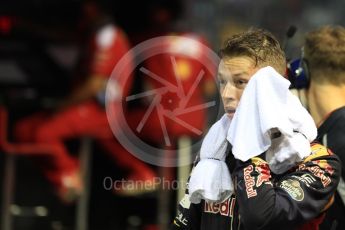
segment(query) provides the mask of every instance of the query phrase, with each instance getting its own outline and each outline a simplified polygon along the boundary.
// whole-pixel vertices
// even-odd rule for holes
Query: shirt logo
[[[209,203],[205,201],[204,206],[204,212],[207,213],[218,214],[218,213],[223,216],[228,216],[233,217],[233,212],[235,205],[235,198],[230,198],[225,201],[221,203]]]
[[[253,172],[253,165],[250,165],[245,168],[244,169],[244,178],[246,189],[248,199],[249,198],[257,196],[257,192],[256,191],[253,187],[255,184],[254,176],[253,178],[250,174]]]
[[[300,184],[297,180],[293,180],[289,179],[285,181],[283,181],[280,185],[280,187],[284,189],[290,196],[292,198],[297,201],[302,201],[304,198],[304,192],[300,185]]]

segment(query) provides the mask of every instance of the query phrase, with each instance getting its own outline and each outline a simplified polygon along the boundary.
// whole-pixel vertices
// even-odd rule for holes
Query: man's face
[[[223,58],[220,63],[218,69],[218,78],[220,86],[220,93],[223,103],[225,112],[226,112],[229,118],[232,118],[235,112],[238,105],[243,92],[248,82],[253,75],[260,67],[255,67],[255,61],[248,57],[242,56],[241,57]]]

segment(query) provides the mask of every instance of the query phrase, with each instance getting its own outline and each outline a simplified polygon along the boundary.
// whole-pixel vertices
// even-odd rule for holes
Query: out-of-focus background
[[[197,39],[216,52],[228,36],[252,27],[263,27],[275,34],[285,47],[288,59],[299,58],[304,33],[321,25],[332,24],[345,25],[345,2],[340,0],[329,1],[313,0],[268,0],[264,1],[242,0],[178,0],[114,1],[53,0],[2,0],[0,4],[0,151],[0,162],[1,230],[30,230],[65,230],[69,229],[86,230],[120,229],[129,230],[142,229],[146,230],[165,229],[175,214],[177,202],[184,190],[173,187],[166,189],[148,187],[144,192],[127,187],[125,191],[113,191],[114,182],[124,179],[149,182],[158,178],[165,178],[170,182],[185,179],[191,167],[162,167],[137,160],[124,149],[109,132],[101,93],[114,65],[111,58],[118,60],[131,48],[148,39],[163,35],[187,35]],[[193,143],[203,135],[185,131],[190,127],[181,123],[179,127],[168,126],[165,131],[160,128],[155,131],[154,127],[162,124],[156,116],[143,129],[142,138],[153,146],[177,150],[179,145]],[[161,87],[154,82],[141,80],[142,71],[135,71],[126,96]],[[126,110],[126,120],[136,126],[149,106],[143,102],[129,101]],[[193,126],[204,132],[215,117],[215,111],[206,107],[204,113],[184,118],[186,123],[195,122]],[[184,57],[175,59],[181,75],[188,79],[198,65]],[[205,90],[192,97],[196,106],[205,100],[215,99],[218,106],[215,87],[206,84]],[[166,56],[146,61],[146,68],[157,74],[172,71],[164,68]],[[179,96],[161,93],[164,109],[174,111],[173,100],[180,100]],[[295,35],[287,41],[286,32],[291,24],[297,28]],[[190,89],[194,85],[192,81],[184,86]],[[52,157],[47,155],[51,147]],[[74,158],[65,157],[66,153]],[[206,75],[213,75],[211,70]],[[143,115],[138,119],[137,114]]]

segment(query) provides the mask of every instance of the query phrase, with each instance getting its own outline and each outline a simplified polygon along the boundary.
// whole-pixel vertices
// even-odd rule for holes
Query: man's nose
[[[232,82],[228,82],[225,86],[222,93],[222,97],[225,99],[234,100],[236,97],[237,91],[236,93],[236,88]]]

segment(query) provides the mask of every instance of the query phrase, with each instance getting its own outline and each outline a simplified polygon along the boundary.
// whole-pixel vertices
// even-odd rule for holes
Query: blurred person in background
[[[157,54],[144,60],[143,65],[147,70],[162,78],[166,81],[179,88],[178,92],[171,86],[167,93],[161,95],[162,99],[160,103],[164,109],[172,111],[180,109],[190,108],[194,106],[199,106],[205,103],[209,100],[213,100],[216,92],[216,85],[212,75],[205,65],[213,65],[207,61],[207,50],[204,48],[209,45],[206,39],[202,36],[182,28],[177,28],[175,25],[181,13],[181,1],[174,2],[157,0],[149,3],[147,15],[148,15],[149,27],[143,33],[135,35],[134,42],[136,43],[153,38],[163,36],[167,36],[164,41],[167,43],[171,52]],[[190,126],[202,131],[205,130],[207,123],[207,108],[202,107],[193,111],[181,114],[177,117]],[[189,135],[195,138],[201,137],[192,132],[190,128],[177,123],[170,119],[166,119],[167,125],[168,133],[173,135],[176,143],[178,137],[185,135]],[[160,126],[160,122],[157,114],[152,114],[149,119],[147,127],[156,127],[156,132],[147,132],[146,138],[164,143],[163,134]],[[148,91],[167,86],[146,74],[141,73],[142,83],[141,87],[143,91]],[[150,100],[144,100],[142,104],[142,112],[135,112],[135,120],[141,118],[149,105]],[[186,105],[183,105],[188,93],[190,96]],[[197,87],[193,88],[195,82]],[[145,126],[143,131],[145,134]]]
[[[175,151],[164,151],[164,160],[175,156],[179,164],[182,157],[180,149],[183,142],[189,147],[201,138],[208,125],[208,120],[214,116],[216,105],[215,94],[216,90],[215,71],[216,67],[208,53],[208,43],[204,37],[189,30],[175,26],[180,14],[182,1],[173,1],[155,0],[147,3],[147,30],[141,31],[131,37],[135,44],[152,39],[159,38],[166,49],[159,53],[145,58],[135,78],[136,83],[140,85],[137,93],[154,92],[153,96],[145,97],[129,109],[127,119],[133,130],[140,128],[140,133],[136,133],[144,140],[161,149]],[[170,212],[175,205],[171,204],[172,191],[162,189],[157,198],[159,218],[158,222],[161,229],[166,229],[170,222],[171,217]],[[174,168],[163,167],[159,168],[159,176],[172,183],[175,177],[182,181],[187,181],[189,164],[183,169],[179,168],[175,176]],[[193,159],[192,150],[184,154],[184,159],[190,159],[187,164]],[[178,190],[177,197],[182,193]],[[144,126],[140,126],[144,120]],[[162,44],[155,44],[156,47]]]
[[[345,158],[345,28],[341,26],[323,26],[306,34],[304,45],[304,57],[305,67],[310,83],[307,93],[308,105],[310,112],[314,119],[318,127],[318,135],[317,140],[329,148],[337,155],[338,155],[344,166]],[[327,213],[325,219],[320,228],[321,229],[345,229],[345,171],[343,171],[334,202]]]
[[[106,7],[100,1],[92,0],[87,0],[82,3],[81,29],[84,40],[81,47],[79,63],[77,69],[77,75],[72,84],[72,92],[58,104],[53,112],[43,111],[21,120],[16,124],[15,135],[18,140],[24,142],[48,143],[52,149],[48,156],[39,160],[39,166],[49,181],[53,184],[59,197],[64,201],[73,201],[82,191],[82,182],[80,176],[78,159],[70,155],[64,143],[66,140],[85,136],[89,136],[96,139],[111,156],[119,167],[126,169],[130,178],[143,181],[152,180],[155,175],[154,171],[147,165],[131,155],[114,138],[109,126],[104,106],[104,94],[107,81],[113,69],[117,63],[130,49],[130,45],[124,32],[113,21],[106,12]],[[121,90],[124,95],[128,94],[132,80],[128,79],[127,83]],[[128,71],[131,71],[131,66],[128,66]]]

